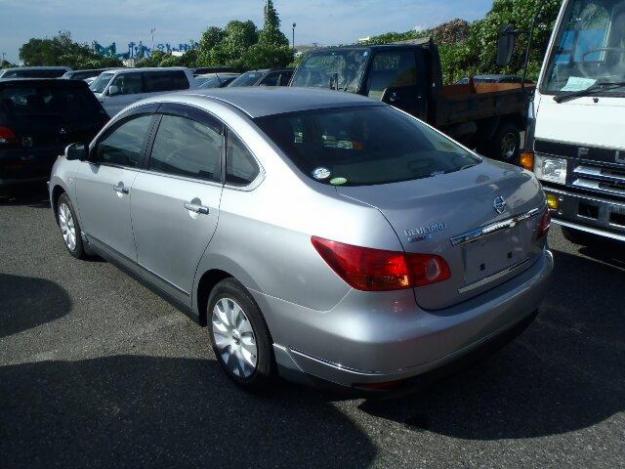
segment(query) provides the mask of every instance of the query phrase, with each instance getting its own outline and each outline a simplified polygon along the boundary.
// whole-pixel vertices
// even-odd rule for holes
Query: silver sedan
[[[387,105],[346,93],[290,88],[228,88],[158,96],[131,106],[112,120],[91,143],[70,145],[54,166],[50,183],[50,198],[68,251],[78,259],[96,253],[146,281],[207,328],[216,356],[226,373],[238,384],[252,388],[265,387],[274,375],[305,381],[312,377],[360,390],[384,391],[409,385],[413,378],[452,363],[526,326],[536,316],[554,263],[545,242],[550,220],[541,186],[530,172],[478,156],[422,122]]]

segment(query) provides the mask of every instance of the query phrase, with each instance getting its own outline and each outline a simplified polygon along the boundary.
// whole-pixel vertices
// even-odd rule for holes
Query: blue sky
[[[104,46],[117,42],[119,52],[126,52],[128,42],[141,40],[150,46],[150,28],[156,28],[155,42],[178,44],[192,39],[197,40],[209,25],[223,26],[232,19],[250,19],[261,27],[264,0],[0,0],[0,52],[5,52],[8,60],[17,62],[19,47],[31,37],[50,37],[60,30],[70,30],[75,40],[91,43],[94,39]],[[316,42],[323,44],[350,43],[361,37],[391,31],[401,31],[432,26],[456,17],[472,20],[483,17],[493,4],[491,0],[274,0],[282,21],[283,31],[291,38],[291,23],[297,22],[296,44],[305,44]]]

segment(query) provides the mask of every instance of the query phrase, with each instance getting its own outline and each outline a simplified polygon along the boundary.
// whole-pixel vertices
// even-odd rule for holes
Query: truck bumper
[[[558,208],[552,212],[553,221],[565,227],[619,241],[625,242],[625,201],[621,202],[597,196],[573,192],[569,190],[552,187],[545,185],[544,190],[546,194],[555,196],[558,200]]]

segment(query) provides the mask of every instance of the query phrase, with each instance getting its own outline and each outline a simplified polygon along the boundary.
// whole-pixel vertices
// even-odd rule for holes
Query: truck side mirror
[[[120,90],[118,86],[115,85],[111,85],[108,89],[108,93],[106,93],[110,96],[115,96],[119,94],[120,94]]]
[[[67,146],[65,150],[65,156],[66,160],[71,161],[76,160],[83,161],[87,161],[89,149],[87,144],[83,143],[74,143]]]
[[[516,41],[516,30],[512,25],[508,25],[502,29],[497,46],[497,55],[496,62],[498,67],[504,67],[510,64],[515,47]]]

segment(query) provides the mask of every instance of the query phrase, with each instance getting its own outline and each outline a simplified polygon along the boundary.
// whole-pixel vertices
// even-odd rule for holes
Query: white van
[[[141,99],[160,93],[191,89],[198,87],[190,70],[182,67],[170,67],[166,68],[153,68],[119,69],[104,72],[89,86],[111,118],[127,106]]]

